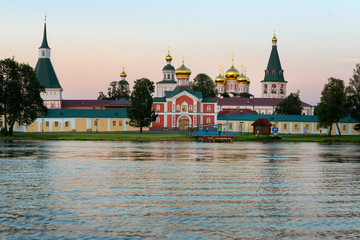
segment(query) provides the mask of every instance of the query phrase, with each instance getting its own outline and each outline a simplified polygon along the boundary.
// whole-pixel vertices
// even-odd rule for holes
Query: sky
[[[186,66],[192,70],[191,81],[198,73],[207,73],[213,80],[219,73],[219,65],[224,66],[225,71],[231,67],[231,55],[234,54],[234,65],[239,71],[242,64],[247,66],[247,76],[251,79],[250,92],[256,97],[260,97],[261,81],[264,77],[272,45],[271,41],[275,29],[279,54],[287,86],[287,93],[299,91],[301,100],[310,104],[316,104],[320,99],[322,89],[330,77],[341,78],[347,84],[357,63],[360,63],[360,43],[359,18],[360,0],[331,1],[297,0],[248,1],[178,0],[140,0],[117,1],[105,0],[49,1],[31,0],[0,0],[0,59],[15,57],[15,61],[28,63],[35,68],[38,57],[38,49],[41,44],[43,36],[44,16],[47,15],[47,37],[51,52],[51,60],[62,88],[64,99],[97,99],[100,90],[106,92],[110,82],[121,80],[120,75],[124,63],[128,81],[132,88],[134,80],[145,77],[156,83],[162,80],[162,72],[169,45],[173,60],[172,65],[176,68],[180,67],[183,56]]]

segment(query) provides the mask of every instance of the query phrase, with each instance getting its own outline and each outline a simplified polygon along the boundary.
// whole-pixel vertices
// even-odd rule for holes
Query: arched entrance
[[[179,130],[182,131],[188,131],[189,129],[189,118],[185,116],[181,116],[183,117],[180,117],[179,122]]]

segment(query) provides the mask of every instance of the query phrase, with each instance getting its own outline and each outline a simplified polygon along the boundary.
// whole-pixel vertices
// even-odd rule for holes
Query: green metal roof
[[[118,82],[123,83],[127,85],[129,85],[129,83],[125,80],[121,80]]]
[[[214,103],[212,102],[217,102],[217,101],[211,98],[203,98],[202,102],[207,102],[211,103],[209,102]]]
[[[43,87],[48,88],[61,88],[53,67],[49,58],[39,58],[35,68],[36,75],[38,80]]]
[[[125,109],[48,109],[46,113],[46,118],[127,118],[127,110]]]
[[[156,83],[175,83],[176,85],[177,81],[173,80],[163,80],[159,82]]]
[[[166,101],[165,97],[154,97],[153,100],[153,102],[166,102]]]
[[[165,96],[166,98],[170,98],[184,91],[185,91],[196,97],[200,99],[202,99],[202,93],[199,91],[195,91],[193,90],[189,87],[177,87],[172,91],[165,91]]]
[[[42,45],[38,48],[46,48],[50,49],[50,47],[48,45],[47,39],[46,26],[46,22],[44,25],[44,29],[43,40]]]
[[[254,121],[259,118],[266,118],[270,121],[275,122],[273,121],[290,122],[318,122],[318,116],[316,115],[274,115],[254,114],[247,114],[249,115],[239,116],[221,116],[217,115],[217,120],[232,121]],[[350,117],[341,118],[339,122],[343,123],[347,123],[356,122],[356,120],[350,118]]]
[[[168,64],[163,67],[163,71],[166,70],[170,70],[175,71],[175,68],[170,64]]]
[[[283,73],[283,69],[282,69],[276,45],[274,46],[272,46],[272,50],[270,56],[267,68],[265,71],[265,76],[263,81],[278,82],[286,82],[284,79]],[[274,74],[273,71],[273,70],[275,70]],[[281,73],[278,72],[281,71]],[[267,73],[268,70],[268,75]]]

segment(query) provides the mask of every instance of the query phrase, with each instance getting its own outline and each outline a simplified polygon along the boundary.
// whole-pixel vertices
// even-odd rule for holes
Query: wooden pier
[[[204,142],[209,142],[226,143],[232,143],[233,141],[233,136],[197,136],[197,141]]]

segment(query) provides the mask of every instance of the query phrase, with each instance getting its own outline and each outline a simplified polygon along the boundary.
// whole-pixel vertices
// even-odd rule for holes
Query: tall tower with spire
[[[126,79],[127,75],[125,71],[124,64],[123,66],[123,71],[120,75],[121,78],[120,82],[124,84],[126,86],[126,90],[129,92],[130,91],[129,86],[129,84]]]
[[[165,91],[173,91],[175,88],[177,84],[176,80],[175,79],[175,69],[171,64],[172,58],[170,54],[170,47],[168,47],[168,54],[165,59],[167,63],[163,68],[162,73],[163,71],[163,80],[159,82],[156,83],[157,89],[157,97],[161,97],[165,96]]]
[[[262,83],[261,96],[263,98],[286,98],[286,87],[287,81],[285,81],[283,74],[284,70],[282,69],[277,49],[277,39],[274,32],[274,36],[272,39],[272,49],[267,67],[265,71],[265,76],[263,81],[260,82]]]
[[[39,48],[39,57],[35,69],[36,74],[37,78],[41,85],[45,88],[45,92],[41,92],[41,96],[44,101],[44,104],[47,108],[58,109],[62,107],[62,92],[63,90],[58,80],[50,59],[50,48],[47,41],[46,21],[46,17],[45,15],[43,40],[41,45]]]

